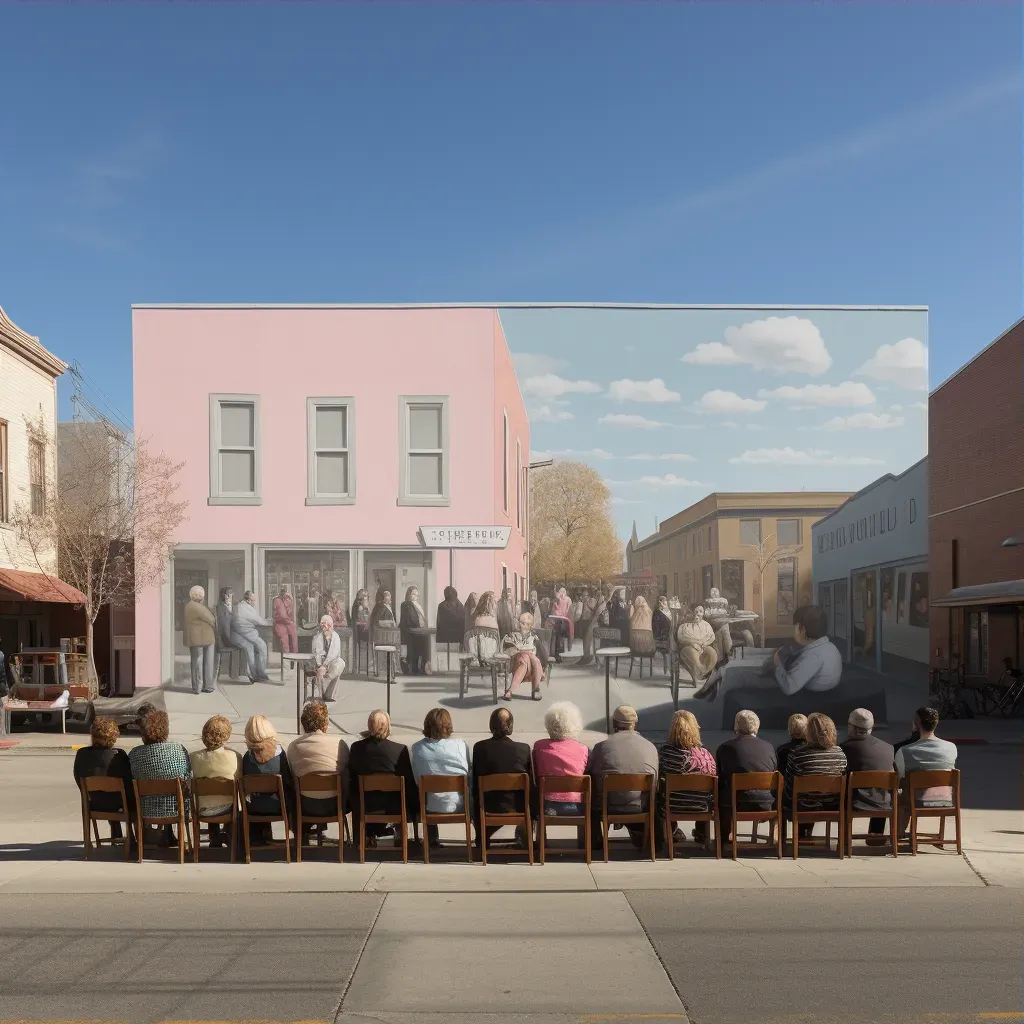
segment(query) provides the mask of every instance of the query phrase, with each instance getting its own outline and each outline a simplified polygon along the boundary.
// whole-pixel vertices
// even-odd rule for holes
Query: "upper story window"
[[[260,395],[214,394],[210,396],[210,495],[207,503],[214,505],[262,505],[261,439]]]
[[[741,545],[758,547],[761,543],[761,523],[759,519],[741,519],[739,525],[739,537]]]
[[[516,477],[517,485],[516,500],[517,522],[517,529],[522,533],[523,516],[522,467],[522,454],[521,443],[517,438],[516,447]]]
[[[709,552],[713,550],[713,535],[712,533],[713,527],[709,525],[708,530],[707,549]]]
[[[8,492],[8,434],[6,421],[0,419],[0,523],[5,523],[9,521]]]
[[[400,487],[398,504],[410,506],[446,506],[450,504],[449,478],[449,439],[448,410],[449,400],[447,396],[400,396]]]
[[[307,398],[307,505],[329,505],[352,504],[355,500],[354,430],[355,426],[354,398],[350,397]]]
[[[32,437],[28,443],[30,492],[30,506],[32,515],[44,515],[46,510],[46,489],[45,485],[46,469],[46,450],[45,445],[42,441]]]
[[[509,512],[509,428],[507,411],[503,411],[503,441],[502,460],[503,482],[503,508],[506,514]]]
[[[801,519],[779,519],[777,522],[777,542],[779,546],[791,546],[800,544],[801,534]]]

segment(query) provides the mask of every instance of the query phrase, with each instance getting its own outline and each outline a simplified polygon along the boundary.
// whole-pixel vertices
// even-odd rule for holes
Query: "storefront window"
[[[896,619],[895,570],[888,568],[881,571],[881,616],[883,625],[892,624]]]
[[[910,597],[909,620],[910,625],[926,629],[929,625],[929,600],[928,575],[926,571],[912,573],[910,580]]]
[[[265,588],[261,610],[265,617],[273,618],[275,598],[290,595],[291,615],[295,628],[313,634],[323,613],[330,614],[336,618],[340,610],[347,625],[351,601],[349,574],[350,570],[349,552],[345,551],[303,550],[268,550],[265,555]],[[274,634],[288,630],[290,623],[280,622]],[[279,649],[280,638],[275,634],[275,649]],[[287,602],[281,610],[287,614]]]
[[[834,601],[834,626],[835,636],[846,640],[848,632],[847,626],[848,612],[848,585],[846,580],[835,582],[833,595]]]
[[[796,605],[797,559],[790,557],[778,559],[777,619],[778,624],[791,624]]]
[[[853,646],[854,659],[874,667],[876,660],[877,627],[876,584],[876,573],[872,571],[853,575],[853,623],[854,627]]]
[[[742,560],[736,559],[727,559],[721,561],[721,594],[730,604],[742,609],[744,605],[744,564]]]
[[[825,615],[827,632],[831,637],[835,632],[835,623],[833,610],[832,593],[832,583],[819,584],[818,603]]]
[[[977,676],[988,676],[988,611],[969,611],[967,618],[967,647],[966,670],[968,675]]]

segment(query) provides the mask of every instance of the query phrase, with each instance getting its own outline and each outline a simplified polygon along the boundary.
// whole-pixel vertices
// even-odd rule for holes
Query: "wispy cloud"
[[[653,403],[679,402],[681,398],[680,393],[667,388],[664,381],[660,377],[645,381],[637,381],[627,378],[610,382],[608,393],[608,397],[619,403],[630,401],[636,402]]]
[[[599,418],[598,422],[602,424],[632,429],[656,430],[668,426],[669,424],[651,419],[637,414],[607,414]]]
[[[789,446],[782,448],[765,448],[744,451],[740,456],[730,458],[730,463],[738,464],[765,465],[814,466],[851,466],[884,464],[883,460],[866,457],[837,455],[824,450],[795,450]]]
[[[638,453],[625,456],[625,458],[635,461],[664,461],[687,462],[696,461],[693,455],[682,453],[667,453],[659,454]]]
[[[646,475],[634,480],[622,481],[609,480],[605,482],[611,486],[618,487],[640,487],[657,488],[710,488],[712,485],[680,477],[674,474],[670,473],[660,476]]]
[[[528,395],[543,400],[556,399],[569,394],[589,394],[598,393],[602,390],[601,386],[592,381],[566,379],[557,374],[548,372],[539,375],[527,377],[523,382],[522,389]]]
[[[528,409],[528,415],[531,422],[545,423],[557,423],[566,421],[574,418],[572,413],[565,409],[558,408],[551,405],[544,405],[534,408]]]

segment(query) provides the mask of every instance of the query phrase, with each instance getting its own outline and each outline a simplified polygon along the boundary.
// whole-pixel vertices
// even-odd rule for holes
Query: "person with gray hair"
[[[267,647],[257,628],[271,625],[259,613],[256,608],[256,595],[252,590],[246,590],[242,601],[234,605],[232,614],[231,639],[234,645],[245,650],[247,657],[249,678],[251,682],[268,680],[267,667]]]
[[[873,735],[874,717],[869,709],[859,708],[852,711],[848,718],[848,739],[840,745],[847,758],[847,772],[862,771],[883,771],[890,772],[894,770],[894,747]],[[887,812],[891,810],[891,795],[887,790],[859,789],[853,793],[853,806],[855,810],[876,810]],[[870,818],[868,845],[884,845],[885,818]]]
[[[334,702],[336,689],[340,678],[345,669],[345,662],[342,657],[340,636],[335,632],[333,618],[326,614],[321,617],[319,624],[319,631],[313,639],[311,649],[315,678],[322,688],[324,702]]]
[[[754,772],[773,772],[777,770],[777,758],[776,751],[769,742],[759,737],[760,719],[752,710],[740,710],[734,717],[734,736],[720,745],[716,752],[716,764],[719,781],[719,797],[720,819],[723,843],[729,840],[731,833],[731,791],[733,775]],[[737,804],[738,809],[751,810],[770,810],[774,808],[774,794],[767,790],[750,790],[738,795]]]
[[[534,775],[538,782],[541,777],[572,776],[586,775],[590,754],[589,748],[578,739],[583,727],[582,715],[578,707],[571,702],[553,702],[545,715],[544,722],[549,738],[536,741],[533,748]],[[583,814],[582,797],[581,793],[552,793],[545,801],[543,814],[570,816]]]
[[[217,620],[212,610],[205,605],[205,589],[198,585],[191,588],[189,601],[184,607],[183,639],[190,652],[192,692],[196,694],[203,692],[214,692],[215,652]]]

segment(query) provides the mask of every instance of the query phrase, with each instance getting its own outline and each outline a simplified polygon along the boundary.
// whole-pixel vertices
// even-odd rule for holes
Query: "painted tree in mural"
[[[185,518],[188,503],[178,497],[180,463],[175,464],[166,454],[153,452],[145,440],[132,439],[105,422],[82,422],[63,432],[57,451],[58,480],[47,479],[44,501],[13,508],[11,521],[19,540],[28,548],[40,572],[46,573],[56,548],[59,577],[85,595],[86,645],[90,686],[95,686],[94,625],[103,606],[133,604],[137,590],[162,582],[172,537]],[[53,443],[41,422],[28,424],[30,436],[48,447]],[[52,467],[54,460],[47,457],[46,464]]]
[[[558,462],[531,473],[530,509],[530,578],[537,583],[567,584],[573,581],[599,581],[622,572],[623,546],[616,534],[612,513],[610,490],[593,467],[578,462]]]
[[[742,545],[750,555],[744,559],[753,564],[758,577],[760,600],[760,645],[764,647],[766,634],[764,576],[770,566],[775,565],[782,559],[793,557],[802,549],[799,545],[778,545],[774,535],[769,534],[756,544]],[[794,579],[794,591],[797,583]]]

